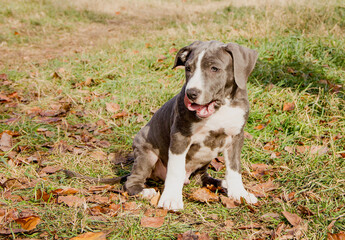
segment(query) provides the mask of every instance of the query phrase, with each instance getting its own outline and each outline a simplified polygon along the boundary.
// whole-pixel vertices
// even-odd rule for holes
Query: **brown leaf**
[[[3,132],[0,139],[0,150],[4,151],[5,152],[10,151],[13,145],[12,138],[13,137],[9,134],[5,132]]]
[[[319,156],[326,154],[329,150],[330,149],[326,146],[311,146],[310,149],[310,154],[314,155],[317,154]]]
[[[217,172],[220,171],[224,168],[225,168],[224,164],[217,158],[214,158],[213,160],[212,158],[211,165]]]
[[[93,193],[100,193],[106,191],[108,191],[114,188],[113,187],[112,185],[105,184],[107,185],[102,185],[90,186],[88,190],[88,192]]]
[[[53,200],[54,198],[54,197],[50,195],[52,194],[47,194],[44,190],[38,189],[37,188],[36,195],[36,199],[41,200],[41,198],[44,202],[48,202]]]
[[[257,197],[266,197],[266,193],[270,191],[272,191],[278,188],[279,186],[272,181],[267,181],[269,182],[259,183],[251,187],[249,187],[250,191],[251,189]]]
[[[227,208],[229,208],[229,209],[238,207],[240,204],[241,203],[237,201],[228,197],[222,196],[220,198],[223,205]]]
[[[122,118],[128,116],[128,113],[126,111],[122,111],[122,112],[117,113],[112,116],[112,118],[117,119]]]
[[[145,216],[141,218],[141,226],[144,227],[148,227],[157,228],[162,226],[164,222],[165,217],[149,217]]]
[[[302,222],[302,218],[300,218],[297,214],[293,214],[289,212],[285,211],[282,212],[282,213],[287,220],[288,220],[290,224],[294,226],[294,227],[300,225]]]
[[[0,80],[6,81],[7,79],[8,81],[8,75],[4,73],[1,73],[0,76]]]
[[[167,215],[168,211],[165,209],[147,209],[144,214],[145,216],[152,217],[165,217]]]
[[[61,170],[61,167],[59,166],[46,166],[48,167],[43,167],[45,168],[41,169],[41,172],[49,174],[53,174],[56,173],[56,172]]]
[[[253,140],[254,138],[251,134],[245,131],[244,132],[244,138],[245,138],[249,140]]]
[[[301,205],[300,204],[297,208],[301,213],[308,216],[312,216],[315,215],[308,207]]]
[[[106,110],[111,113],[115,113],[119,111],[120,109],[120,105],[116,103],[110,102],[111,103],[106,103]]]
[[[155,196],[151,198],[150,203],[152,206],[156,207],[158,204],[158,202],[160,198],[160,192],[158,191]]]
[[[74,188],[67,188],[65,189],[56,189],[50,192],[53,194],[56,195],[71,195],[75,194],[79,192],[79,190]]]
[[[174,53],[178,51],[176,48],[171,48],[169,51],[170,54]]]
[[[89,202],[103,204],[105,204],[109,202],[109,200],[110,202],[109,197],[97,195],[93,195],[88,197],[87,196],[86,201]]]
[[[283,110],[284,111],[291,111],[295,109],[295,103],[291,102],[293,103],[284,103]]]
[[[123,210],[128,211],[132,211],[138,209],[138,207],[136,203],[137,202],[125,202],[124,204],[123,202],[122,208],[123,206]]]
[[[193,200],[203,202],[207,202],[218,201],[219,198],[217,194],[210,191],[208,188],[204,187],[202,188],[200,188],[193,192],[190,198]]]
[[[106,237],[107,233],[101,232],[95,232],[97,233],[92,232],[88,232],[83,234],[82,234],[72,238],[69,240],[106,240]]]
[[[286,151],[291,154],[295,153],[294,152],[294,148],[290,146],[287,146],[283,149]]]
[[[254,127],[254,129],[259,130],[261,130],[265,128],[267,126],[263,124],[259,124],[259,125]]]
[[[343,231],[340,232],[335,234],[327,233],[327,240],[345,240],[345,232]]]
[[[259,224],[257,223],[250,223],[252,224],[237,227],[237,229],[243,230],[250,229],[259,229],[263,227]]]
[[[23,229],[29,231],[35,228],[36,228],[37,224],[39,223],[41,219],[39,217],[35,216],[31,216],[27,217],[21,218],[15,220],[15,222],[19,223]]]
[[[59,196],[58,199],[58,203],[65,203],[67,206],[72,207],[78,207],[82,205],[85,201],[85,200],[76,196]]]
[[[97,160],[102,161],[106,160],[107,158],[107,154],[104,152],[100,150],[99,151],[95,151],[91,153],[90,152],[90,157],[91,157]]]
[[[3,94],[0,94],[0,103],[3,102],[9,102],[12,100],[10,98]]]
[[[188,231],[182,234],[178,234],[177,239],[178,240],[209,240],[210,238],[207,233],[197,233],[199,232],[194,233],[194,232],[190,230],[191,231]]]

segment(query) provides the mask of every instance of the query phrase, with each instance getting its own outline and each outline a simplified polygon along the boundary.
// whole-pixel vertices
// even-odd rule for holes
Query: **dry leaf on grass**
[[[182,234],[178,234],[177,239],[178,240],[209,240],[210,238],[207,233],[202,233],[196,232],[195,234],[192,230],[188,231]]]
[[[161,227],[164,223],[164,219],[166,218],[162,217],[149,217],[145,216],[141,218],[141,226],[144,227],[149,227],[156,228]]]
[[[329,233],[327,233],[327,240],[345,240],[345,232],[343,231],[340,232],[335,234]]]
[[[115,113],[120,110],[120,106],[119,104],[110,102],[111,103],[106,103],[106,110],[111,113]]]
[[[124,202],[122,206],[123,210],[127,211],[131,211],[139,209],[138,208],[138,207],[136,203],[137,202]]]
[[[168,211],[165,209],[147,209],[144,214],[145,216],[160,217],[165,217],[167,215]]]
[[[117,119],[122,118],[128,116],[128,113],[125,111],[121,111],[123,112],[115,113],[113,116],[112,114],[112,118]]]
[[[25,217],[16,219],[15,222],[16,222],[21,225],[22,229],[29,231],[35,228],[39,223],[41,219],[37,216],[28,216],[30,217]]]
[[[152,206],[156,207],[158,204],[158,202],[160,198],[160,192],[158,191],[155,196],[151,198],[150,203]]]
[[[97,233],[92,232],[88,232],[83,234],[82,234],[72,238],[69,240],[106,240],[106,237],[107,233],[101,232],[95,232]]]
[[[58,199],[58,203],[65,203],[67,206],[72,207],[78,207],[82,205],[84,202],[85,204],[85,199],[80,198],[76,196],[59,196]]]
[[[5,151],[3,152],[10,151],[13,145],[12,140],[12,136],[9,134],[5,132],[3,132],[0,139],[0,150]]]
[[[238,207],[240,204],[241,203],[237,201],[228,197],[222,196],[220,198],[223,205],[227,208],[229,208],[229,209]]]
[[[215,171],[218,171],[216,172],[223,170],[221,169],[225,168],[224,164],[217,158],[214,158],[213,160],[212,158],[211,165]]]
[[[289,212],[285,211],[282,212],[282,213],[284,216],[292,226],[295,226],[293,227],[300,225],[302,222],[302,218],[300,218],[297,214],[293,214]]]
[[[254,195],[258,197],[266,197],[267,192],[273,191],[279,187],[280,186],[272,181],[267,181],[269,182],[259,183],[251,187],[247,187],[252,191],[253,191]]]
[[[252,229],[258,229],[262,228],[262,225],[261,225],[257,223],[250,223],[252,224],[237,227],[237,229],[241,230]]]
[[[56,172],[61,170],[61,167],[59,166],[48,166],[46,167],[45,167],[42,169],[41,170],[42,173],[52,174],[56,173]]]
[[[204,187],[202,188],[200,188],[193,192],[191,196],[189,197],[193,200],[203,202],[207,202],[218,201],[219,198],[217,194],[210,191],[208,188]]]
[[[283,110],[284,111],[291,111],[295,109],[295,105],[292,101],[292,103],[284,103]]]
[[[74,188],[69,188],[63,189],[59,188],[61,189],[56,189],[50,192],[53,194],[56,195],[73,195],[79,192],[79,190]]]

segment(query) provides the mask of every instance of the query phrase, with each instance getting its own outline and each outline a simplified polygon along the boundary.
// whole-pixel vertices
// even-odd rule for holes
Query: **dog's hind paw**
[[[150,188],[146,188],[142,190],[139,194],[139,196],[145,199],[150,199],[156,195],[158,193],[154,190],[156,189]]]
[[[158,203],[157,207],[163,208],[169,210],[174,210],[174,211],[183,209],[183,205],[182,194],[180,197],[172,196],[166,196],[163,192],[163,194],[160,199]]]

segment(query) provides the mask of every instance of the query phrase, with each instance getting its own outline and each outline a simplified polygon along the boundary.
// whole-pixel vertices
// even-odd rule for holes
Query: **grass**
[[[0,73],[5,73],[13,84],[3,85],[0,81],[0,93],[6,95],[16,92],[19,97],[8,103],[0,103],[0,132],[7,130],[20,132],[20,136],[14,138],[16,157],[11,159],[9,151],[1,153],[0,179],[2,184],[9,178],[23,179],[27,182],[38,181],[34,188],[10,189],[12,194],[24,197],[24,202],[4,198],[2,209],[31,210],[43,220],[34,232],[16,235],[18,237],[60,239],[69,238],[88,231],[110,231],[108,239],[171,239],[188,230],[208,233],[211,238],[236,239],[256,239],[277,228],[281,222],[289,224],[280,213],[284,210],[300,215],[308,224],[305,239],[325,239],[328,232],[345,231],[344,217],[337,218],[345,213],[344,176],[345,117],[344,112],[344,80],[345,72],[344,51],[345,11],[340,1],[273,2],[239,4],[226,1],[193,1],[181,2],[152,0],[146,3],[131,1],[99,1],[93,5],[84,1],[16,1],[0,2],[1,47]],[[251,112],[245,130],[254,137],[246,140],[242,154],[244,182],[249,184],[272,179],[281,186],[268,197],[260,199],[260,205],[253,211],[242,205],[234,209],[227,209],[220,203],[196,203],[186,198],[198,185],[194,182],[185,188],[185,208],[181,215],[169,213],[162,228],[154,229],[140,227],[140,220],[149,205],[146,200],[134,199],[139,207],[138,213],[123,212],[116,217],[92,218],[85,208],[70,208],[60,204],[47,204],[34,198],[37,189],[49,190],[64,187],[87,189],[89,185],[83,181],[66,179],[60,172],[42,177],[38,174],[44,165],[59,166],[91,176],[110,176],[126,174],[131,166],[114,166],[110,160],[92,155],[95,151],[102,151],[108,156],[112,153],[129,153],[134,136],[160,106],[177,93],[183,84],[184,76],[183,70],[171,70],[176,52],[170,50],[178,49],[193,41],[215,39],[225,42],[235,42],[257,50],[259,54],[259,60],[248,84]],[[32,112],[35,107],[43,111],[53,110],[65,103],[71,104],[71,110],[56,123],[49,123]],[[265,163],[275,168],[274,175],[256,179],[251,173],[251,163]],[[326,154],[289,153],[285,147],[297,148],[303,146],[327,146],[329,150]],[[120,109],[130,113],[127,117],[116,119],[105,109],[108,102],[119,103]],[[236,230],[238,226],[248,225],[257,222],[263,229]],[[39,162],[17,164],[16,159],[26,159],[38,155]],[[279,196],[283,193],[295,193],[295,201],[283,201]],[[262,219],[262,215],[271,212],[279,213],[279,219]],[[298,206],[305,206],[313,212],[313,216],[302,215]],[[284,103],[295,102],[294,111],[283,111]],[[223,228],[225,219],[235,222],[234,229]],[[54,134],[47,136],[37,131],[43,127]],[[271,141],[276,147],[272,150],[266,150],[265,145]],[[225,173],[209,170],[213,176],[222,177]],[[337,220],[331,230],[326,229],[333,220]],[[254,129],[260,124],[268,124],[261,130]],[[72,147],[72,151],[65,150],[57,145]],[[81,148],[80,154],[74,154],[73,148]],[[92,78],[91,84],[83,85],[87,78]],[[111,144],[101,145],[98,141],[106,141]],[[272,152],[281,154],[276,158],[272,157]],[[13,117],[17,121],[5,121]],[[7,190],[2,186],[2,195]],[[60,77],[53,77],[55,71]],[[100,134],[103,128],[110,128]],[[97,124],[102,119],[105,124]]]

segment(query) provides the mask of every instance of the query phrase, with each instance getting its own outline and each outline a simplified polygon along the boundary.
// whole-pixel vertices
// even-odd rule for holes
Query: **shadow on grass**
[[[312,94],[319,94],[319,88],[324,89],[324,92],[336,93],[339,98],[345,99],[344,90],[344,78],[342,77],[345,69],[345,51],[340,47],[341,43],[338,43],[339,46],[331,46],[328,42],[325,43],[320,40],[316,40],[304,39],[300,37],[287,37],[271,44],[265,42],[265,48],[271,50],[263,53],[258,62],[252,77],[257,80],[252,82],[259,86],[271,84],[281,87],[299,91],[305,91]],[[324,41],[331,42],[330,38]]]

